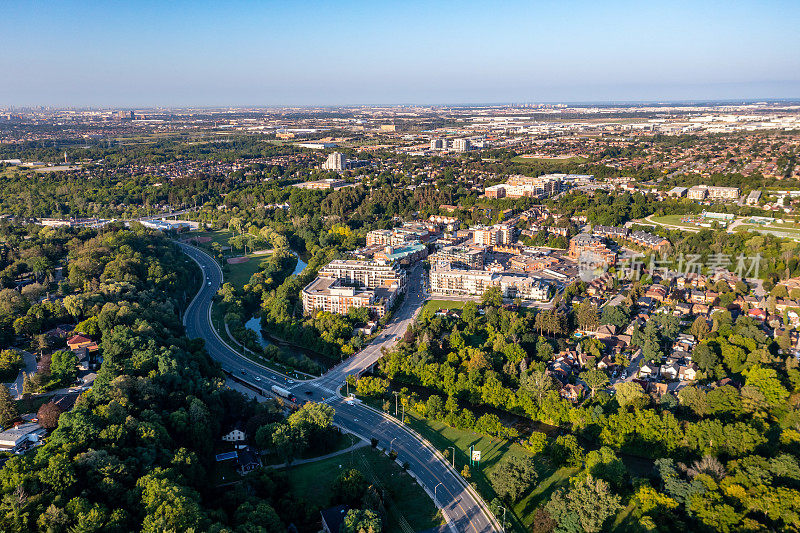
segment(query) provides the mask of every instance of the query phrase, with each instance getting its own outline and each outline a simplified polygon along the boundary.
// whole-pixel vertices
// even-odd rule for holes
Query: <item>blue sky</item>
[[[418,104],[521,102],[787,98],[800,98],[800,1],[551,1],[467,1],[389,2],[331,1],[105,2],[75,1],[25,2],[0,0],[3,23],[0,34],[0,105],[104,106]]]

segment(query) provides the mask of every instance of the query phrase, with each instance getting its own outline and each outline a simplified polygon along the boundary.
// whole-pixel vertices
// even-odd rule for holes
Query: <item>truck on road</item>
[[[276,385],[271,386],[271,391],[277,395],[290,401],[296,404],[296,397],[289,391],[283,388]]]

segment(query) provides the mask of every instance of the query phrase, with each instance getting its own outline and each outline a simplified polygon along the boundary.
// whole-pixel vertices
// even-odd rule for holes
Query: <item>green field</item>
[[[267,254],[248,254],[249,261],[238,264],[228,264],[226,259],[232,257],[239,257],[243,254],[241,249],[235,250],[228,250],[223,253],[223,265],[226,269],[225,276],[225,281],[233,283],[240,290],[249,280],[253,273],[260,270],[259,263],[269,255]],[[185,238],[196,237],[208,237],[212,240],[207,243],[201,243],[200,246],[210,253],[212,256],[217,257],[212,247],[213,242],[224,248],[230,248],[228,241],[233,235],[233,231],[226,229],[222,230],[208,231],[196,231],[185,233]]]
[[[346,469],[355,468],[361,471],[367,481],[385,490],[385,501],[388,517],[388,523],[384,525],[384,532],[409,530],[404,525],[410,526],[412,531],[422,531],[442,524],[441,516],[431,499],[409,474],[403,472],[397,464],[381,452],[370,447],[364,447],[345,454],[328,459],[294,467],[286,470],[292,490],[295,494],[302,495],[308,507],[317,510],[326,508],[332,504],[330,488],[334,480]]]
[[[476,483],[479,491],[487,503],[492,501],[496,496],[487,476],[495,468],[501,459],[508,455],[529,456],[531,455],[518,444],[450,427],[440,422],[420,418],[413,414],[406,413],[406,418],[410,427],[419,433],[443,453],[453,453],[445,451],[451,446],[455,446],[456,450],[455,457],[456,469],[460,472],[468,462],[470,446],[474,446],[482,455],[480,466],[471,468],[471,481]],[[509,531],[526,532],[530,530],[536,508],[546,502],[552,492],[566,485],[569,478],[579,470],[575,467],[554,469],[547,461],[537,461],[540,482],[506,513],[506,518]]]
[[[247,284],[254,273],[261,270],[259,265],[264,259],[268,258],[268,254],[247,254],[249,259],[246,263],[230,264],[226,264],[225,280],[232,283],[238,289],[242,289]]]
[[[435,312],[441,309],[459,309],[464,307],[465,301],[437,300],[430,300],[425,303],[422,312],[424,313],[428,311]]]
[[[662,216],[652,216],[649,218],[653,223],[670,225],[671,226],[676,226],[694,229],[703,229],[703,227],[695,224],[686,222],[682,222],[681,219],[686,215],[664,215]],[[647,220],[644,221],[646,224]]]

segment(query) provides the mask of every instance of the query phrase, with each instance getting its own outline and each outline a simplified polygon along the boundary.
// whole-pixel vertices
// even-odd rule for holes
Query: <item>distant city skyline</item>
[[[139,2],[115,3],[66,1],[55,4],[13,3],[3,6],[5,26],[0,35],[0,68],[4,74],[0,87],[0,106],[215,107],[378,105],[418,104],[425,105],[557,102],[585,103],[800,99],[800,3],[788,1],[674,2],[664,5],[613,1],[602,3],[578,0],[538,5],[531,2],[402,2],[374,3],[350,1],[289,3],[267,2]]]

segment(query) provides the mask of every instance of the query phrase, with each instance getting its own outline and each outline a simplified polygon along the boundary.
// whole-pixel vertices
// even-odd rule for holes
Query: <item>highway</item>
[[[203,284],[185,312],[183,321],[189,338],[202,338],[211,357],[220,362],[224,370],[250,383],[267,389],[274,384],[290,390],[301,400],[309,400],[329,403],[335,410],[334,421],[336,425],[367,440],[378,438],[379,446],[397,451],[399,463],[408,462],[410,471],[434,498],[436,505],[441,508],[452,529],[457,532],[484,533],[500,531],[500,526],[487,510],[484,502],[449,465],[440,453],[393,418],[359,403],[346,400],[338,392],[348,374],[361,374],[381,357],[381,348],[390,349],[404,333],[409,323],[413,321],[424,300],[422,284],[422,269],[419,265],[409,273],[406,296],[387,325],[377,338],[360,352],[335,367],[321,377],[313,380],[298,382],[247,359],[220,338],[212,326],[210,317],[212,301],[223,280],[222,272],[215,260],[198,248],[182,243],[178,243],[184,252],[200,266],[204,273]]]

